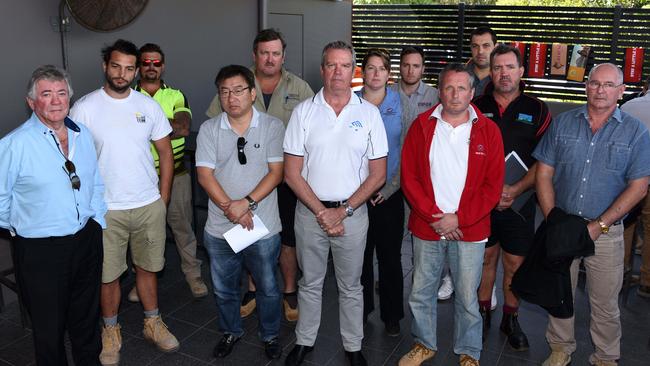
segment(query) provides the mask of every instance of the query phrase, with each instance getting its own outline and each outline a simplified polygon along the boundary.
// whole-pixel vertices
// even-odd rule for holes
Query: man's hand
[[[448,240],[452,240],[457,241],[462,240],[463,236],[463,234],[461,230],[457,228],[457,229],[448,233],[443,237]]]
[[[344,229],[344,225],[341,221],[341,223],[331,229],[327,230],[326,231],[327,235],[331,237],[336,237],[343,236],[345,232]]]
[[[382,192],[378,192],[370,199],[370,203],[374,206],[376,206],[384,202],[385,201],[384,196],[380,193]]]
[[[456,231],[458,228],[458,218],[456,214],[452,213],[440,213],[432,215],[433,219],[434,218],[440,219],[439,220],[430,224],[431,227],[435,230],[438,235],[444,236],[447,238],[448,234],[452,234],[455,238]],[[460,233],[460,234],[462,238],[462,233]]]
[[[239,223],[240,219],[249,211],[249,202],[245,199],[241,199],[237,200],[234,200],[230,202],[228,209],[224,211],[227,218],[233,223]]]
[[[504,184],[503,189],[500,200],[496,207],[496,210],[501,211],[505,210],[511,207],[514,201],[521,193],[512,186]]]
[[[237,222],[239,224],[244,228],[250,231],[254,228],[253,219],[253,214],[251,211],[247,211]]]
[[[327,232],[333,229],[341,223],[346,216],[343,206],[335,208],[327,208],[319,212],[316,216],[317,221],[323,230]]]
[[[587,225],[587,226],[591,240],[595,242],[599,237],[602,233],[600,223],[599,225],[598,221],[594,220],[595,221],[590,221]]]
[[[166,207],[168,207],[170,200],[170,195],[165,192],[161,192],[161,198],[164,203]]]

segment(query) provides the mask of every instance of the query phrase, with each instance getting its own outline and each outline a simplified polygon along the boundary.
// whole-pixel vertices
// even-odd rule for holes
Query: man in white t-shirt
[[[172,129],[162,109],[156,101],[129,88],[138,70],[139,51],[133,43],[121,39],[102,50],[103,66],[106,81],[103,87],[84,96],[76,102],[70,114],[74,120],[86,125],[93,136],[98,156],[99,169],[106,186],[105,198],[108,208],[106,216],[107,228],[103,233],[104,249],[101,296],[101,308],[104,325],[102,332],[102,351],[99,358],[102,365],[115,365],[119,363],[119,354],[122,341],[117,316],[121,296],[119,278],[127,268],[126,251],[130,244],[131,257],[136,271],[136,284],[145,314],[143,335],[145,339],[155,344],[161,351],[168,352],[177,351],[179,343],[161,320],[158,309],[156,272],[162,270],[164,263],[166,205],[169,201],[173,170],[173,159],[169,135]],[[150,140],[154,143],[160,157],[160,185],[150,149]]]
[[[331,248],[338,285],[341,335],[347,358],[352,366],[367,364],[361,352],[361,342],[363,338],[363,298],[360,280],[368,225],[367,207],[365,203],[385,182],[388,147],[386,135],[379,110],[353,93],[350,87],[355,63],[355,51],[344,41],[335,41],[325,46],[322,56],[321,75],[324,86],[318,94],[298,105],[294,110],[288,125],[284,141],[285,163],[285,180],[299,199],[295,215],[296,250],[299,265],[304,275],[299,281],[298,302],[300,314],[296,328],[296,345],[285,361],[285,365],[297,366],[314,347],[321,317],[322,287],[327,268],[328,254]]]

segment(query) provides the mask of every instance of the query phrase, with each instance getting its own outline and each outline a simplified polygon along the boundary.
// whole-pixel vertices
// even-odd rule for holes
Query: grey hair
[[[36,100],[36,85],[40,80],[57,81],[65,81],[67,86],[68,91],[68,95],[70,98],[73,94],[73,90],[70,82],[70,78],[68,73],[64,70],[57,67],[53,65],[43,65],[34,70],[27,86],[27,97],[32,100]]]
[[[348,50],[352,56],[352,62],[353,66],[356,66],[356,53],[353,47],[348,43],[344,41],[338,40],[328,43],[323,49],[322,54],[321,67],[325,66],[325,57],[327,52],[332,49]]]
[[[618,85],[623,84],[624,78],[623,71],[616,65],[612,63],[603,63],[593,66],[588,75],[588,80],[591,80],[592,75],[596,70],[602,66],[609,66],[615,68],[617,72],[617,83]]]
[[[470,85],[471,89],[475,89],[477,82],[476,77],[472,71],[465,65],[460,63],[450,63],[445,66],[440,72],[438,78],[438,86],[440,90],[442,87],[442,82],[445,75],[449,72],[460,72],[467,73],[469,76]]]

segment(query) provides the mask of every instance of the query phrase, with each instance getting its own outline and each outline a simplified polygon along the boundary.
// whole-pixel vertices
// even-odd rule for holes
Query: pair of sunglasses
[[[161,60],[155,59],[154,60],[150,59],[144,59],[146,60],[142,60],[141,64],[145,67],[149,66],[153,64],[154,67],[161,67],[163,63]]]
[[[245,165],[247,163],[247,159],[244,150],[244,148],[247,143],[247,142],[244,137],[239,137],[237,141],[237,145],[238,159],[241,165]]]
[[[67,159],[66,160],[64,164],[64,169],[68,176],[70,180],[72,188],[76,190],[80,190],[80,179],[78,175],[76,173],[76,168],[73,162]]]

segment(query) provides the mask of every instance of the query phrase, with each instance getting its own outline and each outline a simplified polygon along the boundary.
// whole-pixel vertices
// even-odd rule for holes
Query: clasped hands
[[[245,199],[240,199],[238,200],[233,200],[219,203],[219,206],[223,211],[226,217],[230,222],[236,224],[240,224],[244,228],[248,230],[253,230],[253,212],[249,208],[249,202]]]
[[[458,218],[456,214],[452,213],[440,213],[432,215],[433,218],[439,219],[439,220],[429,224],[437,234],[441,236],[448,240],[460,240],[463,238],[463,234],[458,225]]]
[[[342,212],[342,206],[335,208],[326,208],[317,213],[316,218],[318,223],[321,228],[328,236],[335,237],[344,235],[344,228],[343,221],[347,216],[343,210]]]

